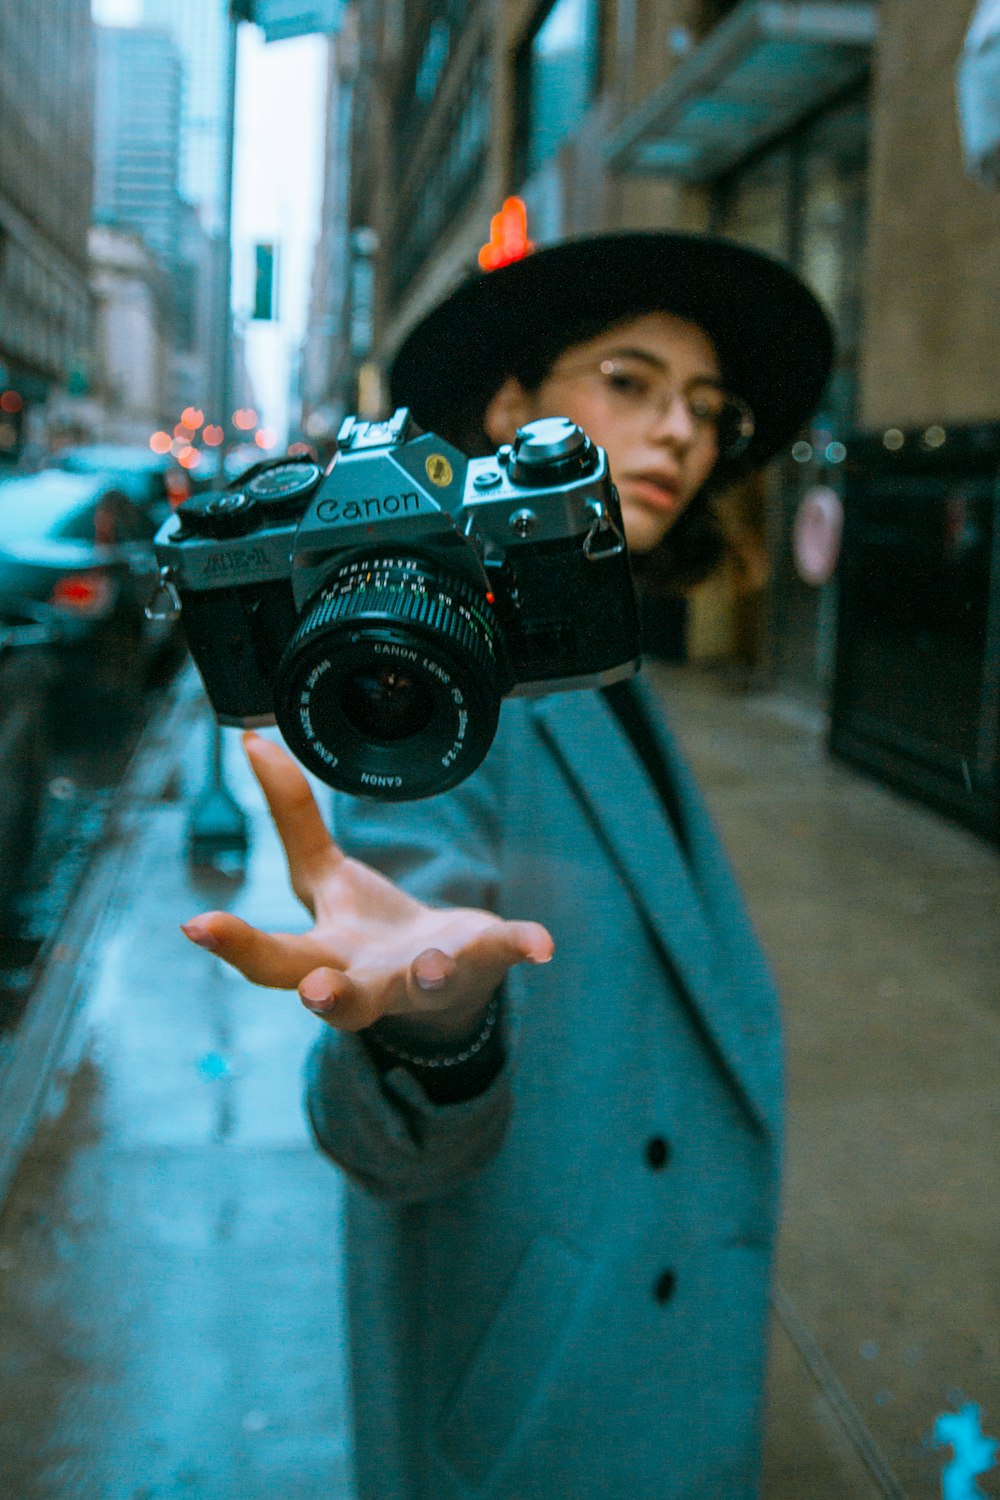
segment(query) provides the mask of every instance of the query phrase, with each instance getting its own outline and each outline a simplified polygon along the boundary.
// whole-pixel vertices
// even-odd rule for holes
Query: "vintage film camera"
[[[343,791],[397,802],[430,796],[457,784],[480,764],[494,738],[503,696],[609,684],[638,670],[638,620],[617,495],[610,481],[605,454],[566,418],[548,418],[529,423],[493,457],[472,460],[431,433],[421,433],[402,408],[387,422],[344,421],[334,461],[325,473],[311,461],[285,459],[258,464],[223,491],[192,496],[161,528],[155,540],[163,588],[178,601],[188,643],[220,722],[250,727],[277,722],[290,749],[319,779]]]

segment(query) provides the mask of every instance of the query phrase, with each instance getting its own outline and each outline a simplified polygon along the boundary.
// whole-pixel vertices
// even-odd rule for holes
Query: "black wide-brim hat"
[[[755,432],[744,458],[749,464],[761,464],[785,446],[816,407],[831,369],[834,342],[828,318],[813,293],[786,267],[765,254],[716,237],[674,232],[629,232],[571,240],[539,250],[524,259],[465,282],[414,326],[401,346],[389,370],[392,405],[409,407],[419,425],[453,441],[478,423],[491,397],[519,366],[524,349],[560,353],[559,332],[591,322],[603,327],[657,309],[699,324],[713,341],[726,386],[749,403],[755,417]]]

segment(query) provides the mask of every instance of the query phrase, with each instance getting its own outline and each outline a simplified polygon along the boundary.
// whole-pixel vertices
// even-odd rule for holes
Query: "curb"
[[[142,829],[141,809],[154,797],[180,759],[185,743],[184,726],[204,704],[200,682],[190,665],[179,672],[151,722],[146,726],[111,804],[104,833],[92,861],[40,963],[40,970],[10,1050],[0,1057],[0,1208],[5,1199],[22,1159],[46,1111],[49,1093],[69,1045],[73,1023],[88,993],[88,982],[109,921],[115,914],[115,900]]]

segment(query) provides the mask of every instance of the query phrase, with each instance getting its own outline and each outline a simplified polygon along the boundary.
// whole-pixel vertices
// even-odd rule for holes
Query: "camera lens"
[[[341,706],[348,723],[366,740],[386,744],[409,738],[425,729],[433,717],[434,707],[433,696],[416,676],[405,671],[384,667],[376,671],[359,671],[344,683],[341,693]]]
[[[342,791],[389,800],[412,800],[441,792],[461,781],[480,764],[494,738],[502,697],[510,683],[496,622],[483,586],[443,569],[435,559],[375,553],[344,564],[333,574],[304,616],[279,665],[274,684],[275,717],[290,748],[319,778]]]

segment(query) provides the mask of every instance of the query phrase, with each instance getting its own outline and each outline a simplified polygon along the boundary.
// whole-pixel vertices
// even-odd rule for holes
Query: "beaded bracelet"
[[[445,1068],[460,1065],[478,1053],[490,1038],[495,1028],[499,1012],[498,1000],[494,994],[486,1008],[482,1029],[472,1042],[460,1052],[433,1057],[427,1057],[411,1053],[373,1032],[372,1039],[379,1048],[405,1063],[428,1068]]]

